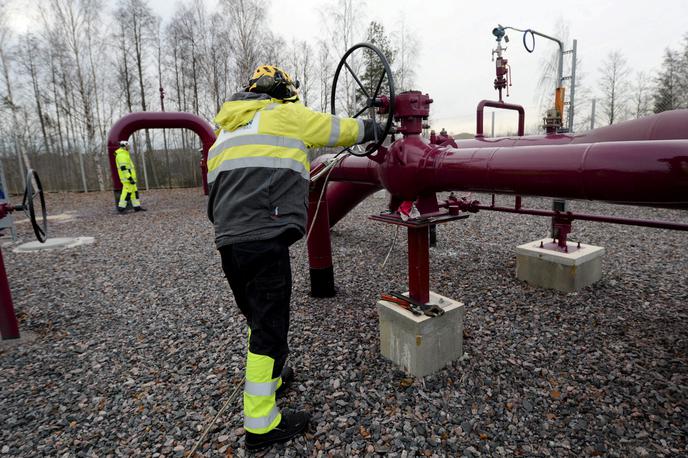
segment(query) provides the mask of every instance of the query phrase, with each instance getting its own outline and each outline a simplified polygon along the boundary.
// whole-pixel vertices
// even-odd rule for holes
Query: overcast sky
[[[555,35],[557,22],[562,21],[568,26],[571,39],[578,39],[578,50],[586,84],[595,90],[600,66],[609,52],[619,49],[625,56],[634,75],[636,70],[652,71],[659,67],[665,47],[678,48],[688,31],[688,0],[624,1],[598,0],[538,1],[534,0],[500,1],[415,0],[368,0],[367,5],[360,13],[364,23],[374,20],[381,22],[390,30],[403,17],[420,41],[420,51],[416,68],[417,89],[429,93],[434,100],[431,117],[434,128],[446,127],[451,131],[475,131],[475,107],[480,99],[495,99],[498,95],[493,88],[494,64],[491,60],[491,50],[497,45],[490,31],[498,24],[533,29],[546,34]],[[523,48],[520,34],[512,31],[506,55],[512,67],[513,81],[509,102],[526,106],[527,124],[540,123],[537,109],[538,81],[541,63],[557,45],[536,36],[536,51],[529,55]],[[293,38],[313,41],[327,32],[322,27],[318,11],[331,2],[323,0],[269,1],[269,18],[272,29],[289,41]],[[172,0],[151,0],[150,4],[156,13],[167,19],[172,13],[176,2]],[[15,20],[26,25],[28,17],[22,9],[22,15],[14,15]],[[505,115],[500,120],[516,124],[514,120]],[[215,0],[208,0],[209,5],[217,4]],[[289,69],[289,63],[284,61],[283,66]]]

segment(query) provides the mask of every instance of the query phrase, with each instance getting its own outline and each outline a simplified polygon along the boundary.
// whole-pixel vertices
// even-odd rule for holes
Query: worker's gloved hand
[[[136,184],[135,180],[131,177],[129,177],[128,180],[130,184],[134,185]]]
[[[371,141],[376,141],[381,140],[383,135],[384,129],[383,125],[372,120],[363,120],[364,124],[364,130],[363,143]]]

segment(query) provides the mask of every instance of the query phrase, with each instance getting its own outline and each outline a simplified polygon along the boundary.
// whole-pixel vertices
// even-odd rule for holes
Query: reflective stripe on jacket
[[[231,101],[225,103],[214,121],[220,128],[217,140],[208,152],[208,182],[211,186],[209,198],[208,215],[215,227],[217,247],[233,243],[269,239],[291,230],[295,231],[294,241],[304,235],[307,216],[307,200],[310,166],[307,153],[308,147],[349,146],[362,141],[366,130],[362,120],[351,118],[341,118],[311,110],[299,103],[286,103],[263,94],[241,92],[234,95]]]
[[[226,102],[214,120],[221,128],[220,134],[208,154],[208,182],[212,183],[222,171],[248,167],[262,167],[290,169],[300,174],[308,181],[310,166],[307,155],[307,147],[348,146],[362,141],[365,129],[361,119],[341,118],[328,114],[316,112],[298,103],[284,103],[266,96],[259,99],[251,98]],[[252,95],[260,94],[244,93]]]

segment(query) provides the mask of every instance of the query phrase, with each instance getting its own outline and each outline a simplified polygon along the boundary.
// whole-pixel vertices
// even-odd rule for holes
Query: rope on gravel
[[[325,177],[321,192],[319,196],[318,201],[314,215],[313,220],[307,232],[304,242],[304,248],[302,249],[298,259],[298,263],[301,263],[304,255],[307,251],[307,244],[314,226],[317,219],[320,206],[322,198],[327,188],[328,182],[330,175],[334,169],[336,164],[336,162],[330,169]],[[341,155],[345,150],[342,150],[334,156],[333,161],[337,161],[337,157]],[[346,153],[339,161],[343,160],[345,158],[350,154]]]
[[[380,272],[384,271],[385,266],[395,246],[399,231],[399,225],[396,225],[396,227],[394,237],[391,244],[386,256],[381,266],[380,267]]]
[[[242,379],[236,386],[234,390],[222,407],[208,425],[197,442],[196,443],[187,456],[188,457],[193,457],[198,447],[202,444],[210,429],[215,423],[222,413],[224,412],[231,402],[233,402],[236,396],[243,384],[246,378],[242,378]]]

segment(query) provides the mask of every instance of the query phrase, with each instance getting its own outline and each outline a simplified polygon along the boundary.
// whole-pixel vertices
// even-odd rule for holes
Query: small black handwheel
[[[22,209],[30,221],[37,239],[39,242],[44,243],[47,239],[47,214],[43,190],[39,176],[33,169],[29,169],[27,173],[25,191],[22,203]]]
[[[376,151],[383,143],[390,131],[393,123],[395,88],[392,71],[388,61],[380,49],[369,43],[360,43],[351,47],[344,55],[337,66],[332,85],[331,100],[331,113],[336,115],[338,111],[336,107],[337,102],[341,106],[339,112],[354,118],[367,114],[366,118],[376,122],[380,122],[384,127],[382,134],[364,148],[347,148],[343,150],[357,156],[368,156]],[[342,68],[346,68],[348,72],[343,74],[344,81],[340,83],[340,75]],[[362,78],[356,73],[362,71]]]

